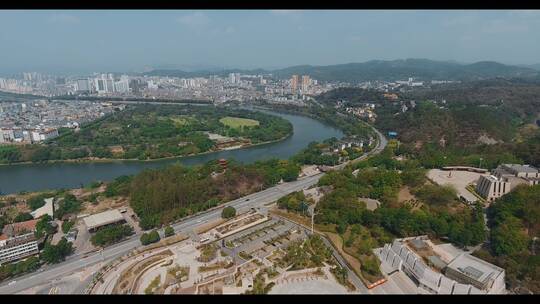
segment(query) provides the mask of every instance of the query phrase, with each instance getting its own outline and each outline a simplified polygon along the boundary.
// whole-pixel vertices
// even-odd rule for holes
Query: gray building
[[[506,294],[505,283],[505,271],[501,268],[472,256],[466,252],[449,253],[433,245],[426,236],[395,239],[392,244],[385,244],[383,248],[374,249],[375,254],[381,261],[381,271],[389,275],[397,271],[405,273],[417,286],[430,293],[437,294]]]
[[[33,231],[25,234],[5,239],[0,239],[0,265],[6,263],[11,262],[25,258],[39,253],[38,244]]]
[[[86,217],[83,220],[89,232],[96,232],[99,228],[119,223],[123,223],[126,221],[122,215],[117,209],[107,211],[103,212]]]
[[[488,201],[492,201],[500,197],[514,189],[517,186],[522,184],[532,186],[540,183],[540,170],[530,165],[508,164],[502,164],[492,171],[492,175],[488,176],[480,176],[476,188],[476,192],[477,192]]]

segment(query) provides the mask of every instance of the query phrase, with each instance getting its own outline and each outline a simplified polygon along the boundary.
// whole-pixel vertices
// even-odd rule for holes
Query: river
[[[187,157],[149,161],[128,161],[65,163],[33,164],[25,164],[0,166],[0,191],[4,194],[16,193],[22,191],[36,191],[48,189],[75,188],[82,184],[86,185],[94,181],[109,181],[119,176],[134,174],[148,168],[160,167],[178,162],[187,166],[205,163],[219,158],[234,159],[243,163],[250,163],[271,158],[287,159],[304,148],[312,141],[320,141],[333,137],[341,138],[343,134],[340,130],[324,124],[316,120],[302,116],[266,111],[262,111],[269,114],[280,116],[290,121],[293,126],[293,135],[282,141],[256,146],[233,150],[222,151]]]

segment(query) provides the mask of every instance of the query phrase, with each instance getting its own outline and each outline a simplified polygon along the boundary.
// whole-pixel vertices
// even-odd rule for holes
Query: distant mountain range
[[[507,65],[491,61],[483,61],[470,64],[463,64],[453,61],[436,61],[425,59],[406,59],[388,61],[376,60],[360,63],[352,63],[322,66],[302,65],[273,70],[258,69],[252,70],[230,69],[189,71],[174,69],[158,69],[144,73],[144,75],[158,76],[193,77],[205,77],[211,75],[218,75],[223,76],[235,72],[250,74],[272,74],[279,78],[289,78],[292,74],[309,75],[315,79],[323,81],[333,81],[354,82],[374,80],[384,80],[389,81],[404,80],[410,77],[420,80],[429,79],[452,80],[475,80],[499,77],[508,78],[540,77],[540,65],[526,66],[519,66]]]
[[[540,71],[540,63],[536,64],[522,65],[516,65],[520,67],[525,67],[533,69],[538,70]]]

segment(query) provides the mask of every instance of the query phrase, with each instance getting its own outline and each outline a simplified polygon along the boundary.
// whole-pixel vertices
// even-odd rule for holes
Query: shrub
[[[98,231],[95,235],[91,237],[91,241],[93,245],[98,246],[105,246],[113,244],[118,242],[125,238],[125,237],[133,234],[133,227],[126,225],[113,225],[115,226],[110,226],[102,229]]]
[[[174,229],[170,226],[166,226],[164,231],[165,237],[169,237],[175,234],[175,233]]]
[[[140,238],[142,245],[146,245],[160,241],[160,237],[158,232],[156,231],[158,230],[154,230],[149,233],[143,233]]]
[[[222,212],[222,218],[228,219],[233,217],[236,216],[236,209],[234,207],[230,206],[226,207],[225,207]]]

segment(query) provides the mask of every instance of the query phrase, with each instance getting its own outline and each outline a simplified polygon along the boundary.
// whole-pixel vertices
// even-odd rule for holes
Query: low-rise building
[[[38,241],[36,238],[34,233],[38,220],[32,220],[28,221],[10,224],[6,225],[3,230],[3,234],[0,235],[0,264],[16,261],[39,253],[38,245]]]
[[[421,236],[393,240],[393,244],[385,244],[383,248],[374,249],[375,254],[381,261],[381,271],[389,275],[397,271],[405,273],[417,286],[430,293],[439,294],[506,294],[505,283],[505,273],[504,269],[475,257],[465,252],[445,251],[441,245],[433,245],[427,236]]]
[[[125,220],[121,213],[116,209],[111,210],[92,215],[82,218],[89,232],[95,232],[100,228],[106,226],[125,222]]]
[[[445,273],[447,277],[464,284],[469,284],[481,290],[491,290],[497,292],[505,289],[504,274],[504,269],[491,264],[469,254],[461,254],[453,260],[446,267]]]
[[[3,234],[9,237],[14,237],[18,235],[24,234],[35,231],[36,229],[37,222],[40,220],[37,219],[27,221],[14,223],[6,225],[3,229]]]
[[[504,164],[497,167],[492,173],[492,175],[486,176],[480,176],[476,186],[476,192],[477,192],[488,201],[492,201],[511,191],[517,186],[522,184],[532,186],[540,183],[540,170],[532,166],[515,164]]]
[[[33,231],[25,234],[9,238],[4,237],[0,238],[0,265],[6,263],[11,262],[25,258],[39,253],[38,244]]]

